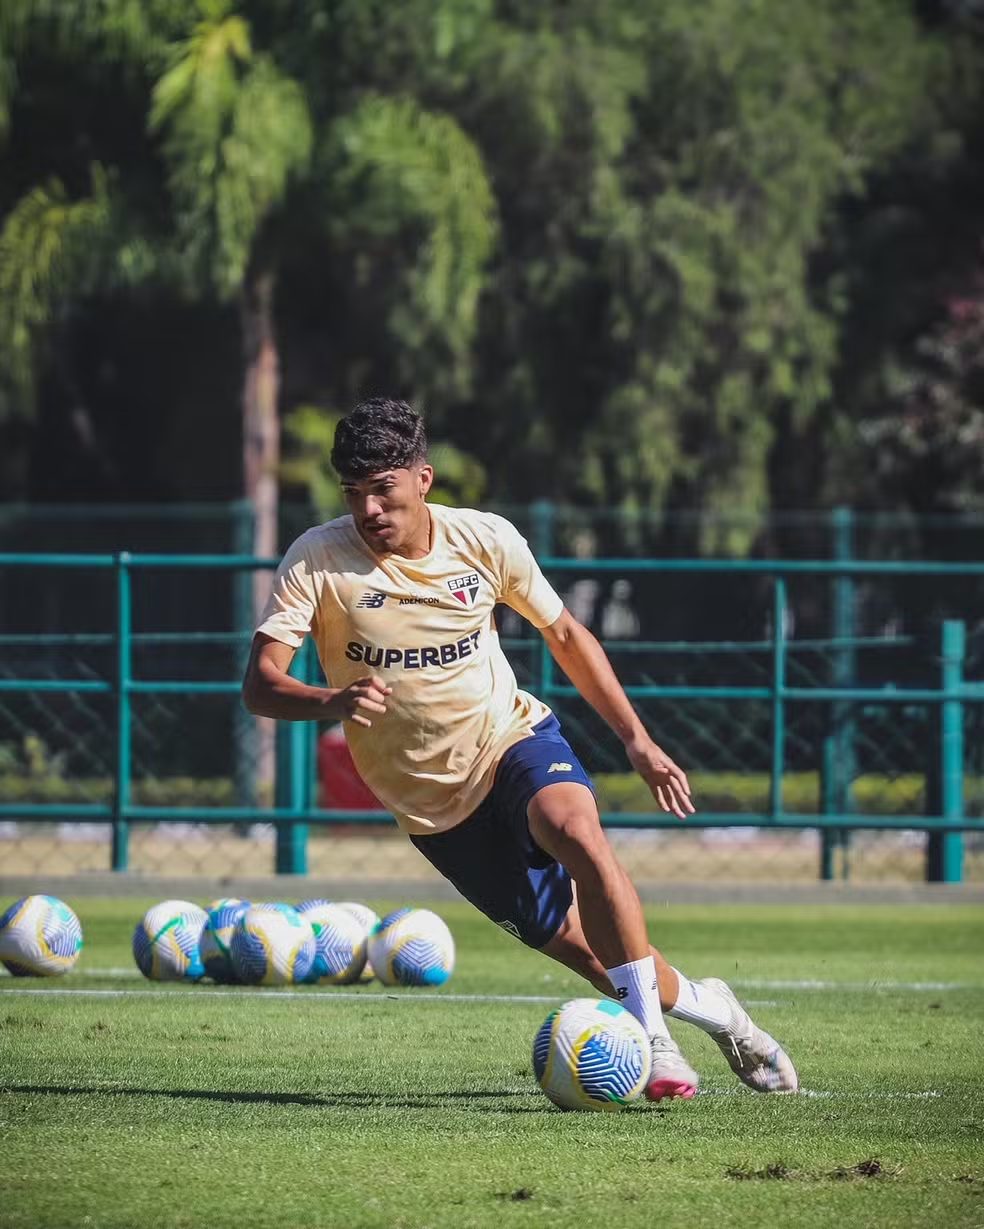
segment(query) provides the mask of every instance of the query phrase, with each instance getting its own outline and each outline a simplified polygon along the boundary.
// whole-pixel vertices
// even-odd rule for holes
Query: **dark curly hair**
[[[427,444],[422,418],[404,401],[375,397],[361,402],[337,424],[330,462],[342,478],[363,478],[389,469],[406,468],[426,462]]]

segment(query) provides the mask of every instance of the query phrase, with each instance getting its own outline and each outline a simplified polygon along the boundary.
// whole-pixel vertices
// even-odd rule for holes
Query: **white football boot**
[[[724,1030],[710,1035],[721,1050],[734,1073],[746,1086],[758,1092],[769,1093],[790,1093],[798,1090],[798,1078],[794,1066],[782,1047],[769,1035],[755,1025],[730,988],[724,981],[714,978],[705,978],[698,983],[716,992],[727,1001],[731,1009],[731,1020]]]
[[[652,1068],[649,1082],[645,1090],[645,1097],[652,1101],[679,1098],[687,1100],[694,1098],[699,1082],[698,1074],[688,1065],[674,1040],[657,1036],[651,1039]]]

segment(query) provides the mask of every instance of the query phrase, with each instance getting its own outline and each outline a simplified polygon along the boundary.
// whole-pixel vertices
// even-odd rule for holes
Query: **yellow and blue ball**
[[[366,961],[367,936],[364,928],[351,913],[339,905],[328,903],[310,904],[306,902],[297,908],[304,918],[310,923],[315,935],[316,953],[313,965],[304,981],[325,984],[353,984],[359,980]]]
[[[345,901],[347,902],[338,902],[339,906],[354,915],[363,927],[367,940],[369,935],[380,920],[378,916],[373,909],[363,903]],[[362,971],[358,978],[358,984],[367,984],[373,980],[375,974],[368,956],[368,941],[367,943],[367,959]]]
[[[368,958],[377,977],[386,985],[437,986],[446,982],[453,971],[455,959],[455,945],[449,929],[441,918],[430,910],[406,907],[392,912],[379,921],[370,933],[368,941]]]
[[[234,983],[239,980],[231,962],[230,945],[233,933],[240,918],[250,906],[250,902],[232,898],[224,898],[210,903],[207,908],[207,921],[202,933],[200,949],[205,975],[218,983]]]
[[[174,981],[199,981],[205,974],[200,948],[202,935],[207,919],[205,911],[190,901],[168,900],[151,907],[136,926],[132,938],[132,950],[137,965],[143,975],[151,980]]]
[[[70,907],[58,898],[47,895],[30,895],[15,902],[0,917],[0,961],[13,976],[58,976],[70,970],[77,962],[83,943],[82,929],[77,916]]]
[[[540,1088],[553,1103],[563,1109],[616,1110],[639,1097],[648,1082],[651,1069],[651,1046],[643,1027],[635,1017],[614,1000],[581,998],[570,1001],[549,1014],[533,1041],[533,1069]]]
[[[292,906],[278,902],[271,904],[254,904],[243,913],[234,929],[230,945],[230,952],[233,968],[239,979],[248,984],[285,984],[304,981],[310,973],[316,956],[315,936],[310,923]]]

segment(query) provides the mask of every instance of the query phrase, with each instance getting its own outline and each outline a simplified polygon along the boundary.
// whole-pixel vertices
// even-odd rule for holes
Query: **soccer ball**
[[[428,909],[402,908],[389,914],[376,924],[368,938],[368,956],[375,973],[384,984],[409,986],[440,985],[447,981],[453,971],[455,954],[453,938],[442,919]]]
[[[69,906],[57,898],[46,895],[31,895],[17,901],[0,916],[0,960],[13,976],[57,976],[69,971],[77,961],[84,942],[78,917]]]
[[[251,903],[231,897],[214,901],[207,906],[207,921],[202,933],[200,951],[205,974],[217,983],[233,983],[238,980],[232,965],[229,949],[234,927]]]
[[[354,915],[363,927],[367,937],[380,920],[377,914],[367,905],[356,902],[339,902],[339,906]],[[357,979],[359,984],[366,984],[372,981],[375,975],[368,957],[361,973]]]
[[[132,950],[137,965],[143,975],[151,980],[174,981],[198,981],[205,973],[200,950],[200,944],[207,917],[206,912],[197,905],[187,901],[168,900],[151,907],[135,928],[132,939]]]
[[[230,954],[234,971],[241,980],[249,984],[284,984],[304,981],[311,971],[316,955],[315,935],[310,924],[293,906],[280,903],[262,903],[250,907],[242,914],[234,929],[230,945]]]
[[[315,936],[316,954],[311,970],[304,981],[328,984],[351,984],[358,980],[365,963],[366,953],[366,932],[357,919],[348,911],[337,905],[329,903],[306,907],[301,915],[311,924]]]
[[[324,906],[333,903],[328,900],[323,898],[312,898],[299,903],[296,908],[299,913],[303,914],[314,908]]]
[[[613,1000],[581,998],[570,1001],[549,1014],[533,1041],[533,1070],[541,1089],[553,1103],[564,1109],[615,1110],[637,1098],[648,1083],[651,1067],[651,1047],[643,1027],[633,1015]]]

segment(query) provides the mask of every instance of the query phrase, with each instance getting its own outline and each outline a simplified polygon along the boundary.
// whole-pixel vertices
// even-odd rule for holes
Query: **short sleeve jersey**
[[[363,779],[404,830],[417,835],[449,829],[471,814],[490,790],[497,762],[509,747],[527,736],[550,711],[540,700],[521,690],[499,643],[493,617],[495,603],[506,603],[539,629],[560,617],[564,603],[542,574],[525,540],[510,522],[494,514],[428,504],[432,519],[431,549],[424,558],[377,557],[362,540],[349,515],[310,529],[294,542],[281,563],[257,631],[296,649],[310,632],[329,686],[342,688],[363,676],[378,675],[393,689],[384,715],[376,716],[370,729],[349,721],[344,727],[353,759]]]

